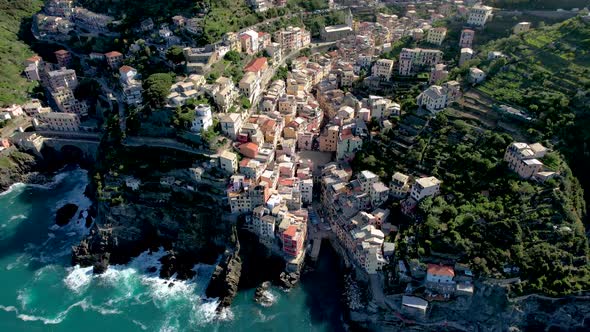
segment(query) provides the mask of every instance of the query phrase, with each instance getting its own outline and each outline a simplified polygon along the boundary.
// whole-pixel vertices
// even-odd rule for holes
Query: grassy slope
[[[20,40],[18,36],[22,21],[31,17],[36,11],[40,10],[42,4],[42,0],[0,0],[0,105],[5,105],[13,103],[19,103],[25,101],[27,96],[27,92],[32,88],[33,84],[28,82],[21,75],[23,68],[23,60],[27,58],[33,54],[29,47],[24,42]]]

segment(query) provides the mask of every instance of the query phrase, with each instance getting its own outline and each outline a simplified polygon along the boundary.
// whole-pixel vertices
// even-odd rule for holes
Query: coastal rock
[[[70,203],[69,203],[59,208],[56,214],[56,224],[60,226],[64,226],[68,224],[70,221],[75,215],[78,209],[78,206],[74,204]]]
[[[191,261],[178,254],[175,251],[171,250],[167,252],[167,255],[161,258],[160,261],[162,265],[160,272],[160,278],[168,279],[175,275],[177,279],[186,280],[191,279],[196,273],[192,269],[194,263]]]
[[[282,286],[289,289],[290,288],[294,287],[298,282],[300,278],[300,274],[295,272],[288,273],[283,271],[280,275],[279,279],[281,282]]]
[[[20,152],[11,147],[11,151],[3,152],[4,155],[8,161],[7,166],[0,167],[0,192],[4,192],[12,185],[16,183],[29,183],[33,178],[30,173],[36,171],[38,160],[33,156],[29,154]],[[38,179],[35,183],[37,183]]]
[[[93,273],[96,274],[100,274],[104,273],[108,269],[109,263],[110,254],[108,253],[104,253],[100,258],[100,259],[95,262],[93,266]]]
[[[271,284],[269,281],[264,281],[260,286],[256,288],[254,298],[257,303],[259,303],[264,306],[268,306],[272,305],[273,301],[272,295],[270,295],[269,291]]]
[[[230,306],[237,293],[242,269],[242,263],[239,255],[240,245],[236,238],[236,244],[234,250],[227,249],[221,261],[216,267],[206,291],[206,296],[210,298],[219,298],[220,303],[218,309],[219,310]]]

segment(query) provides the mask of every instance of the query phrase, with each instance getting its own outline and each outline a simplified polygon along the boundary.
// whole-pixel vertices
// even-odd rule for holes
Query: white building
[[[461,66],[465,63],[473,58],[474,51],[470,48],[462,48],[460,52],[459,65]]]
[[[476,67],[471,67],[469,70],[469,82],[476,84],[479,83],[483,82],[485,80],[486,76],[485,72],[480,69]]]
[[[448,103],[448,96],[443,87],[436,85],[432,85],[417,97],[417,102],[418,106],[423,107],[433,113],[437,113],[447,107]]]
[[[191,131],[196,132],[200,132],[203,130],[207,130],[213,125],[211,109],[211,106],[207,104],[200,104],[195,107],[195,116],[192,122],[191,127]]]
[[[234,174],[237,171],[238,167],[238,159],[236,154],[228,151],[223,151],[219,156],[219,164],[221,169],[230,174]]]
[[[468,19],[466,24],[478,27],[483,27],[489,18],[490,20],[492,16],[492,7],[481,5],[474,5],[469,11]]]
[[[310,179],[306,179],[299,181],[300,186],[301,198],[302,202],[304,203],[311,204],[313,199],[313,181],[310,177]]]
[[[242,127],[243,120],[241,115],[237,113],[225,113],[220,116],[220,124],[222,133],[233,140],[235,140]]]
[[[534,176],[538,173],[542,171],[543,166],[542,162],[537,160],[544,157],[547,151],[545,147],[538,143],[529,145],[525,143],[515,142],[508,147],[505,154],[504,159],[508,164],[508,167],[522,178],[528,179]]]
[[[410,195],[415,201],[419,201],[427,197],[433,197],[439,194],[441,181],[435,177],[431,176],[432,177],[426,177],[417,179],[413,185]]]
[[[513,31],[514,34],[518,34],[523,33],[529,31],[532,25],[530,22],[520,22],[514,26]]]
[[[433,28],[429,30],[428,31],[426,39],[427,42],[433,44],[437,45],[441,45],[445,38],[447,33],[447,29],[443,27],[439,27],[437,28]]]
[[[392,70],[394,65],[394,61],[393,60],[385,59],[381,59],[377,61],[376,61],[372,68],[372,72],[373,76],[376,76],[382,79],[387,80],[391,77]]]
[[[409,176],[399,172],[395,172],[390,183],[390,192],[394,198],[404,198],[408,193],[410,188],[409,183]]]

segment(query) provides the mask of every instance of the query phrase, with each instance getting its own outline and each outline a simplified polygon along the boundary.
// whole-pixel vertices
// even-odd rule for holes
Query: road
[[[181,143],[174,139],[164,138],[137,137],[136,137],[127,137],[123,143],[124,146],[131,146],[135,147],[144,146],[156,147],[172,149],[181,151],[193,154],[203,155],[211,158],[216,156],[210,152],[212,151],[193,148],[185,144]]]

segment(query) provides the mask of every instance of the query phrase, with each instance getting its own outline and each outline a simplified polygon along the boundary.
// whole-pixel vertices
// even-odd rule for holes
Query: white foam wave
[[[11,223],[13,221],[24,219],[28,218],[27,217],[27,216],[23,214],[19,214],[17,215],[12,216],[8,219],[8,223]]]
[[[262,297],[264,300],[260,302],[261,305],[265,307],[269,307],[276,303],[278,297],[269,290],[265,290],[262,294]]]
[[[143,330],[144,330],[144,331],[148,329],[148,327],[144,324],[136,320],[132,320],[133,323],[138,326]]]
[[[20,189],[22,190],[23,189],[26,187],[26,184],[22,183],[14,183],[5,191],[1,193],[0,192],[0,197],[3,196],[7,195],[11,193]]]
[[[92,278],[92,272],[93,268],[89,267],[81,268],[78,264],[74,267],[69,269],[68,275],[64,278],[64,282],[67,287],[71,290],[79,294],[80,293],[87,289],[91,282]]]
[[[61,323],[67,316],[72,309],[79,307],[85,311],[92,310],[99,313],[103,315],[107,315],[120,314],[121,311],[114,309],[110,309],[99,306],[94,305],[88,302],[86,298],[78,302],[74,303],[64,310],[58,313],[55,317],[51,318],[23,313],[19,313],[19,311],[16,307],[10,306],[6,307],[0,305],[0,309],[9,312],[15,312],[16,317],[24,321],[40,321],[47,325],[55,325]]]
[[[0,309],[6,312],[16,312],[19,310],[16,307],[12,306],[8,306],[0,305]]]

